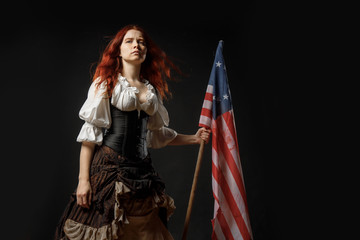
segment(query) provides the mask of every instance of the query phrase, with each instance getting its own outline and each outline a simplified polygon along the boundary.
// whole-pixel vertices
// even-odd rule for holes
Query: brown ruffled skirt
[[[103,145],[96,148],[90,171],[92,191],[93,195],[92,199],[92,203],[89,209],[83,208],[77,205],[75,192],[73,193],[56,229],[55,239],[60,240],[108,240],[112,239],[133,240],[164,240],[173,239],[166,227],[166,222],[173,213],[175,209],[174,202],[172,198],[165,194],[164,189],[164,184],[159,177],[153,168],[150,157],[140,160],[128,159],[120,155],[110,148]]]

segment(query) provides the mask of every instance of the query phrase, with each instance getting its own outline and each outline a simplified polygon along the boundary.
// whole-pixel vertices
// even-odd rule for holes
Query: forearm
[[[197,137],[199,136],[193,135],[177,134],[177,136],[167,145],[185,145],[200,144],[201,142],[201,138]]]
[[[80,156],[79,178],[79,181],[89,181],[90,177],[90,166],[94,151],[95,147],[95,144],[93,143],[87,142],[83,142],[81,147]]]

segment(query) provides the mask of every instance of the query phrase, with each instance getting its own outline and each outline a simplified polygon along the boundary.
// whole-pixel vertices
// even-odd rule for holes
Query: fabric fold
[[[77,142],[81,142],[86,141],[96,143],[96,144],[101,145],[101,144],[103,140],[103,133],[102,128],[97,127],[94,125],[87,122],[86,121],[83,125],[77,138]]]
[[[76,196],[74,192],[62,219],[64,222],[59,225],[58,239],[67,240],[81,240],[85,239],[96,240],[106,240],[119,239],[128,240],[132,239],[147,240],[174,240],[166,228],[163,220],[160,215],[160,209],[164,209],[166,217],[165,221],[172,215],[175,209],[174,200],[164,192],[164,184],[153,168],[150,158],[143,159],[142,163],[135,163],[130,160],[125,158],[106,146],[98,146],[95,150],[95,154],[90,170],[93,198],[89,209],[84,209],[76,204]]]

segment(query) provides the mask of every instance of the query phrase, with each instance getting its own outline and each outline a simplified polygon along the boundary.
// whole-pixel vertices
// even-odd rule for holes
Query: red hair
[[[180,71],[168,57],[150,38],[142,28],[136,25],[127,25],[118,31],[106,47],[97,66],[93,78],[93,82],[100,76],[100,80],[96,83],[98,87],[102,82],[106,82],[108,96],[110,97],[115,86],[118,80],[118,75],[122,70],[122,64],[120,56],[120,47],[123,41],[124,36],[129,30],[134,29],[141,32],[145,41],[147,49],[147,53],[145,61],[141,64],[140,78],[148,80],[157,90],[162,97],[166,99],[168,95],[172,96],[168,88],[167,79],[172,80],[171,69],[175,70],[179,73],[181,73]]]

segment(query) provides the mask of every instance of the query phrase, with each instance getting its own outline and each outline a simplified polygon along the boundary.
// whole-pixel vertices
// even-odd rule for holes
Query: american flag
[[[240,240],[241,239],[248,240],[253,239],[252,234],[249,217],[245,190],[236,131],[234,116],[224,59],[222,54],[223,44],[222,39],[218,45],[214,62],[211,73],[204,100],[199,123],[200,127],[212,128],[212,185],[214,200],[214,217],[212,221],[213,228],[212,239]]]

